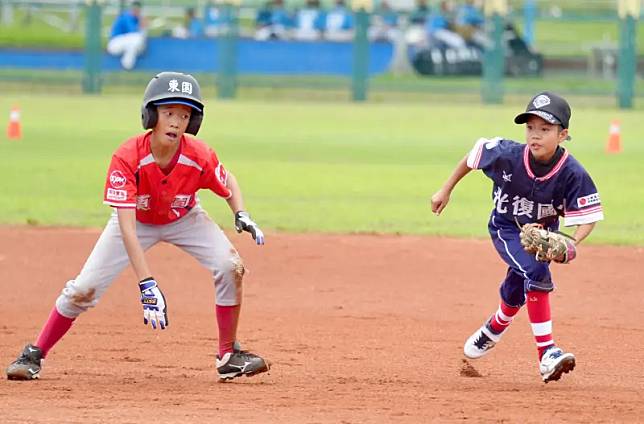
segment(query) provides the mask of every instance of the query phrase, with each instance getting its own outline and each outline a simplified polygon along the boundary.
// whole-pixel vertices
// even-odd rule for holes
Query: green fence
[[[597,98],[597,103],[625,107],[637,106],[637,100],[644,95],[644,87],[641,79],[643,64],[639,63],[644,55],[644,31],[637,31],[640,16],[620,17],[614,1],[599,0],[587,1],[568,0],[564,2],[538,0],[534,15],[532,47],[544,57],[544,69],[540,76],[511,78],[495,73],[489,62],[484,64],[488,78],[461,76],[423,76],[405,70],[383,74],[364,81],[360,80],[360,59],[354,57],[355,71],[352,77],[236,75],[233,68],[219,76],[203,75],[204,91],[212,95],[268,98],[394,101],[480,101],[497,102],[517,96],[521,97],[547,87],[567,94]],[[121,5],[118,1],[102,2],[101,18],[99,22],[84,2],[46,0],[25,2],[1,0],[0,5],[0,48],[15,48],[28,47],[87,50],[85,72],[30,70],[6,68],[0,70],[0,83],[8,90],[32,91],[61,90],[70,92],[101,91],[106,93],[137,90],[151,77],[147,72],[116,72],[97,75],[96,57],[91,54],[105,47],[110,26]],[[177,1],[149,0],[144,2],[144,12],[151,21],[150,37],[165,34],[181,22],[185,7],[192,6],[202,11],[206,1]],[[255,8],[260,2],[243,2],[238,12],[240,36],[252,36]],[[507,21],[514,23],[521,33],[527,26],[524,11],[527,1],[513,0],[509,2]],[[87,39],[87,28],[96,29],[96,24],[101,28]],[[286,2],[294,10],[303,2]],[[498,63],[499,52],[489,56]],[[232,40],[228,52],[236,52]],[[406,16],[410,11],[401,9],[401,15]],[[490,25],[490,34],[494,34],[494,26]],[[438,2],[429,2],[433,9]]]

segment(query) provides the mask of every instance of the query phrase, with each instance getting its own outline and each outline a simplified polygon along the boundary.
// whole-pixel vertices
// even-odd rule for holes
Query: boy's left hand
[[[521,244],[527,252],[535,254],[535,258],[539,261],[545,262],[554,261],[558,263],[568,263],[573,260],[576,256],[575,240],[571,237],[562,233],[550,231],[535,223],[528,223],[521,226],[520,239]]]
[[[256,223],[252,220],[247,212],[243,211],[238,211],[235,215],[235,227],[237,232],[240,233],[243,231],[247,231],[251,234],[257,245],[264,245],[264,237],[263,233]]]

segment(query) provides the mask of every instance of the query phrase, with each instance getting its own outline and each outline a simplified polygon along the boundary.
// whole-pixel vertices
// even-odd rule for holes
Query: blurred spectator
[[[448,1],[441,1],[437,10],[430,14],[427,23],[427,30],[430,45],[441,47],[446,47],[456,49],[462,49],[466,47],[466,43],[463,37],[453,30],[454,26],[453,26]]]
[[[382,0],[378,8],[373,15],[371,24],[369,28],[369,39],[379,41],[394,41],[399,33],[398,24],[399,14],[390,7],[386,0]]]
[[[255,37],[257,40],[278,39],[284,39],[288,38],[288,32],[293,26],[293,20],[284,6],[283,0],[273,0],[272,3],[267,3],[265,8],[259,10],[256,20],[257,31]]]
[[[320,4],[319,0],[307,0],[304,8],[299,10],[296,15],[295,22],[294,38],[298,40],[311,41],[320,40],[326,21],[324,12],[320,8]]]
[[[267,27],[271,25],[272,15],[272,1],[268,1],[262,5],[257,11],[255,22],[256,29],[259,30],[263,28]]]
[[[231,22],[232,16],[226,17],[223,12],[221,6],[214,3],[214,1],[210,0],[206,6],[204,16],[204,32],[206,36],[213,37],[219,35],[227,30],[228,27]]]
[[[200,37],[204,35],[204,27],[200,19],[196,18],[196,12],[194,8],[187,8],[186,10],[185,21],[183,25],[178,27],[174,28],[172,33],[174,37],[181,38],[191,38]]]
[[[482,12],[476,4],[474,0],[465,0],[464,4],[461,5],[458,9],[456,19],[456,24],[463,26],[481,27],[484,23],[484,17]]]
[[[412,11],[409,17],[409,21],[410,25],[424,25],[430,12],[429,6],[427,4],[427,0],[417,0],[416,4],[416,8]]]
[[[354,19],[352,11],[346,7],[344,0],[336,0],[334,8],[329,11],[326,15],[324,31],[325,38],[332,41],[349,41],[353,39]]]
[[[145,22],[141,15],[141,2],[137,1],[132,1],[130,8],[118,15],[112,26],[110,38],[107,45],[107,52],[112,55],[121,57],[121,65],[126,70],[130,70],[134,68],[138,56],[144,51],[145,47],[146,35],[144,30]]]
[[[408,44],[416,46],[427,45],[427,35],[425,26],[430,10],[426,0],[416,0],[416,7],[410,14],[408,18],[409,20],[409,26],[405,33],[405,38]]]
[[[468,42],[481,50],[488,46],[490,42],[483,27],[484,23],[484,17],[482,12],[478,6],[476,5],[474,0],[466,0],[464,4],[459,8],[456,15],[455,30]]]

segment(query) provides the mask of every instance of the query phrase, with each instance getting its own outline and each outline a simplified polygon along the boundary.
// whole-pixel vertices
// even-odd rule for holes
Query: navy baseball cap
[[[163,99],[165,100],[160,100],[152,103],[155,106],[165,105],[172,104],[179,104],[188,106],[194,109],[199,112],[203,112],[201,108],[195,104],[185,100],[177,99]]]
[[[571,110],[569,105],[566,100],[554,93],[545,91],[538,94],[531,99],[526,108],[526,111],[516,116],[514,120],[515,124],[522,124],[527,122],[528,118],[532,115],[537,116],[552,124],[560,125],[565,129],[569,129],[569,122],[571,115]]]

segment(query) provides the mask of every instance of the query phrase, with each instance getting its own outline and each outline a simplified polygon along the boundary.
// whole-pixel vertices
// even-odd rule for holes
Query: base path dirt
[[[578,259],[570,265],[552,265],[557,288],[552,297],[555,342],[577,355],[577,368],[557,382],[542,383],[538,371],[537,356],[526,312],[522,310],[501,343],[484,359],[464,361],[461,344],[498,306],[497,288],[506,271],[488,240],[457,240],[441,238],[365,235],[305,235],[267,234],[267,245],[257,248],[246,235],[229,234],[248,266],[239,336],[243,346],[272,360],[271,373],[218,384],[214,365],[217,341],[213,287],[210,276],[196,261],[171,245],[157,245],[147,255],[169,305],[169,329],[156,332],[143,325],[136,279],[129,268],[115,282],[96,308],[82,315],[62,341],[49,354],[39,381],[17,382],[0,379],[0,423],[198,423],[330,423],[521,422],[639,422],[644,414],[644,248],[581,246]],[[0,227],[0,367],[8,365],[28,342],[33,342],[65,282],[77,274],[99,234],[99,230]]]

